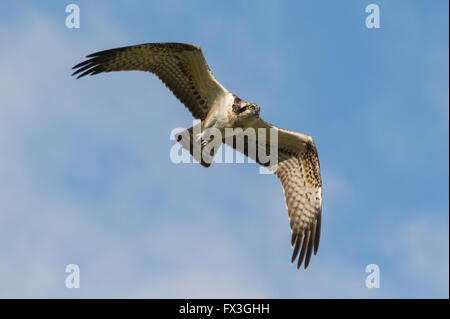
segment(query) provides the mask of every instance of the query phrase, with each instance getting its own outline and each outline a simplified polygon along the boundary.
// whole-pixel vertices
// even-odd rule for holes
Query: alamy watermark
[[[275,172],[278,162],[278,130],[274,128],[254,128],[250,127],[245,129],[239,128],[225,128],[221,130],[213,127],[202,131],[202,123],[195,124],[191,129],[177,128],[170,133],[170,139],[177,142],[172,147],[170,151],[170,159],[174,164],[185,163],[192,163],[190,154],[198,162],[208,165],[215,163],[245,163],[245,156],[249,157],[248,162],[252,163],[257,162],[262,165],[260,168],[260,174],[269,174]],[[224,144],[232,147],[225,148]],[[233,148],[238,152],[233,152]]]
[[[365,11],[365,12],[370,14],[366,17],[365,24],[368,29],[373,29],[371,28],[379,29],[380,27],[380,9],[378,5],[376,4],[370,4],[366,6]]]
[[[66,287],[70,289],[73,288],[80,288],[80,269],[78,265],[76,264],[70,264],[66,266],[65,271],[65,272],[70,274],[66,276],[65,283]]]
[[[366,278],[365,282],[366,288],[372,289],[373,288],[380,288],[380,269],[378,265],[374,264],[368,264],[365,269],[366,273],[370,273],[369,274]]]
[[[80,9],[78,5],[74,4],[70,4],[66,6],[65,11],[65,12],[70,14],[66,17],[65,23],[66,27],[70,29],[76,28],[76,29],[80,28]]]

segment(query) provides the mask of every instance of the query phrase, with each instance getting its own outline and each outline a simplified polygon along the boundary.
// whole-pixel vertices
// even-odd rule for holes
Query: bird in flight
[[[77,79],[86,75],[93,75],[105,72],[134,70],[151,72],[157,76],[187,108],[195,118],[200,120],[200,134],[195,136],[193,127],[178,135],[177,139],[204,167],[209,167],[210,159],[206,160],[193,153],[195,140],[200,140],[203,149],[210,141],[204,137],[207,129],[215,128],[222,132],[227,128],[253,128],[259,132],[263,129],[277,131],[277,162],[272,171],[281,181],[285,197],[292,235],[291,244],[293,248],[292,263],[297,259],[297,268],[300,268],[304,260],[304,269],[308,267],[312,253],[316,255],[319,245],[321,225],[322,199],[322,185],[319,160],[315,144],[311,136],[275,127],[261,119],[259,105],[242,100],[226,89],[217,81],[207,64],[200,47],[192,44],[178,43],[147,43],[101,51],[88,55],[87,60],[74,66],[75,72],[71,75],[78,75]],[[220,140],[251,158],[259,164],[267,166],[261,159],[269,144],[268,133],[264,136],[259,133],[253,136],[243,138],[243,147],[238,147],[237,138]],[[250,142],[256,144],[256,152],[251,152]],[[187,133],[188,140],[182,138],[183,133]],[[214,148],[209,155],[214,156]]]

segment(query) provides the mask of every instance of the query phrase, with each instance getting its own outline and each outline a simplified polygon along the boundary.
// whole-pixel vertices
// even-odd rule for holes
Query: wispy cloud
[[[343,108],[330,104],[328,114],[316,116],[324,184],[324,230],[320,249],[307,272],[297,270],[289,262],[291,254],[289,224],[280,182],[273,176],[259,175],[257,165],[215,165],[209,169],[194,165],[175,165],[169,161],[169,133],[175,127],[192,124],[190,115],[160,82],[149,74],[125,72],[98,76],[76,81],[70,77],[70,67],[92,51],[141,41],[143,31],[125,20],[110,19],[117,13],[112,7],[86,3],[83,13],[96,12],[95,20],[84,16],[81,30],[65,30],[62,18],[44,9],[21,11],[21,22],[0,29],[0,34],[7,42],[7,49],[0,52],[0,94],[2,98],[0,111],[0,297],[248,297],[327,298],[448,296],[448,226],[448,216],[443,211],[449,198],[420,201],[423,213],[417,210],[409,217],[408,209],[396,214],[389,210],[411,205],[409,191],[381,182],[387,175],[375,163],[388,163],[391,171],[399,167],[402,185],[412,184],[411,190],[423,190],[414,169],[427,167],[428,157],[422,162],[410,162],[419,144],[424,145],[436,132],[411,134],[420,119],[415,115],[410,122],[398,123],[405,109],[397,103],[405,95],[386,90],[378,103],[367,104],[345,123],[339,123]],[[293,97],[285,98],[290,73],[297,49],[291,39],[284,40],[292,45],[284,56],[277,54],[277,48],[259,34],[256,25],[241,33],[242,25],[253,25],[243,13],[231,27],[225,17],[217,18],[217,11],[211,11],[212,28],[204,28],[204,21],[195,21],[196,37],[211,49],[205,50],[221,80],[240,90],[254,101],[263,100],[268,107],[265,114],[283,124],[304,123],[313,127],[307,114],[313,114],[316,105],[304,97],[306,90],[298,88],[300,103]],[[378,262],[382,272],[382,289],[369,291],[364,285],[366,264]],[[283,24],[286,8],[274,4],[270,14],[259,13],[281,29],[265,30],[275,39],[288,26]],[[65,265],[76,262],[81,268],[81,290],[64,288]],[[448,94],[438,80],[429,91],[441,109],[448,101]],[[164,25],[159,24],[150,31],[164,38],[179,36],[180,25],[171,25],[164,34]],[[162,15],[174,11],[181,17],[186,10],[174,3],[158,5]],[[296,75],[295,86],[309,81],[308,72]],[[227,35],[222,43],[215,40],[215,33]],[[327,115],[339,117],[333,124],[326,122]],[[221,48],[234,43],[241,45],[235,50]],[[352,127],[356,117],[364,124]],[[359,138],[366,144],[351,144]],[[435,156],[441,155],[443,150],[435,150]],[[359,150],[349,155],[346,149]]]

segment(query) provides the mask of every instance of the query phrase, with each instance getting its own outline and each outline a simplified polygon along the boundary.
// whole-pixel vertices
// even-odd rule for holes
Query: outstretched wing
[[[208,66],[200,48],[194,44],[174,43],[150,43],[113,49],[94,53],[87,56],[88,60],[74,66],[73,69],[77,69],[72,75],[79,74],[77,78],[87,75],[92,75],[104,72],[134,70],[147,71],[155,74],[189,110],[195,118],[203,120],[216,100],[228,92],[214,77]]]
[[[308,267],[312,253],[316,255],[319,245],[320,238],[322,203],[322,186],[319,160],[315,144],[311,136],[278,128],[269,124],[261,119],[252,124],[256,134],[252,136],[237,136],[232,140],[224,142],[248,156],[261,165],[267,166],[267,156],[270,149],[270,139],[269,128],[275,129],[278,133],[278,164],[272,169],[281,182],[284,192],[292,234],[291,244],[294,249],[292,257],[292,263],[298,256],[297,269],[305,259],[304,268]],[[238,138],[244,138],[242,151],[236,142]],[[258,128],[266,128],[265,139],[259,134]],[[251,143],[258,146],[255,153],[251,151]],[[263,152],[267,153],[262,161]]]

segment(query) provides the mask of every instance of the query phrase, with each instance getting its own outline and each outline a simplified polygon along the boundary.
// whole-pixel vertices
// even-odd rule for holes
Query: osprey
[[[238,128],[271,129],[276,130],[278,138],[278,163],[273,171],[280,180],[283,188],[292,234],[291,244],[293,248],[292,264],[300,253],[296,267],[301,268],[304,259],[304,269],[308,267],[312,253],[316,254],[319,246],[322,204],[322,186],[319,161],[315,144],[311,136],[279,128],[269,124],[260,118],[260,106],[240,99],[222,86],[213,75],[208,66],[200,48],[194,44],[174,43],[148,43],[106,50],[88,55],[87,60],[74,66],[75,71],[72,75],[79,74],[77,78],[104,72],[137,70],[150,72],[156,75],[189,110],[195,118],[201,120],[200,134],[194,137],[194,127],[185,131],[191,139],[188,143],[180,140],[182,135],[178,135],[178,140],[194,157],[192,144],[201,138],[202,148],[210,142],[205,137],[206,130],[212,128],[219,129],[222,133],[225,128]],[[258,134],[252,138],[244,138],[244,149],[237,148],[236,140],[221,140],[261,164],[265,165],[260,159],[261,145],[265,146],[269,143]],[[256,154],[250,154],[248,144],[256,141],[257,149]],[[206,167],[211,164],[199,158],[199,162]]]

